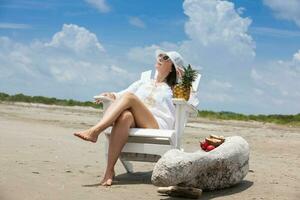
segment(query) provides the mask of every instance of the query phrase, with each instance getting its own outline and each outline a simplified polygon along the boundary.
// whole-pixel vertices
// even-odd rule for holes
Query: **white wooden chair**
[[[133,173],[133,167],[131,161],[157,162],[160,157],[166,152],[171,149],[177,148],[183,150],[181,146],[181,141],[184,130],[187,120],[188,116],[196,116],[198,111],[194,104],[193,106],[189,99],[188,103],[186,100],[182,99],[173,98],[173,102],[175,106],[176,111],[175,122],[175,128],[170,130],[156,129],[134,128],[130,128],[128,140],[121,152],[119,159],[125,168],[128,173]],[[101,99],[103,102],[103,110],[105,111],[112,101],[109,99],[102,96],[94,96],[94,99]],[[107,159],[108,151],[109,138],[111,131],[112,127],[108,127],[104,132],[107,139],[105,143],[106,148],[105,155]],[[200,81],[201,75],[199,74],[197,78],[193,83],[192,87],[195,94],[197,93],[198,87]],[[141,79],[146,80],[151,78],[151,70],[141,73]],[[190,99],[194,101],[198,99],[196,99]],[[157,71],[155,75],[156,77]]]

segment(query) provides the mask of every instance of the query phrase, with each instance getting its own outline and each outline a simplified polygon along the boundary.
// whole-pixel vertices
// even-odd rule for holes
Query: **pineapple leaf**
[[[198,74],[198,71],[193,69],[192,68],[190,64],[186,67],[182,67],[184,68],[184,73],[182,77],[182,82],[180,83],[186,87],[191,87],[193,82],[194,81],[195,81]]]

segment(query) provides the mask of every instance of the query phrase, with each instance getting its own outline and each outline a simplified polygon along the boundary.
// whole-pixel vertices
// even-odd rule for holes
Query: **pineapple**
[[[184,69],[184,73],[182,76],[181,82],[175,85],[173,89],[173,97],[176,98],[182,98],[188,101],[190,96],[190,93],[193,81],[195,81],[196,78],[198,74],[198,71],[193,69],[192,69],[191,65],[188,65],[188,67],[183,67]]]

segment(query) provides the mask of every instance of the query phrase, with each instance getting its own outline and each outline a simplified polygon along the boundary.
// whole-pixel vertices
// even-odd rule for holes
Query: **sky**
[[[155,60],[154,51],[158,49],[178,51],[183,57],[186,64],[190,64],[201,73],[202,77],[200,82],[198,94],[200,101],[198,108],[202,110],[229,111],[247,114],[293,114],[300,113],[300,0],[184,0],[125,0],[47,0],[43,1],[33,0],[0,0],[0,92],[12,94],[20,93],[78,100],[91,101],[93,96],[103,92],[118,91],[126,88],[133,82],[139,79],[141,72],[152,69],[154,71]]]

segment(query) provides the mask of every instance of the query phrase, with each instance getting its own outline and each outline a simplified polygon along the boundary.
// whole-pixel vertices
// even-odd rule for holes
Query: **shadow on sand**
[[[238,184],[229,188],[219,190],[211,191],[204,191],[202,195],[199,199],[204,200],[208,200],[213,199],[219,197],[232,195],[246,190],[252,186],[253,184],[253,182],[252,181],[244,180]],[[182,200],[183,198],[172,197],[164,195],[161,195],[161,200]]]
[[[116,176],[113,182],[113,185],[119,185],[140,184],[152,184],[151,179],[152,171],[147,171],[149,172],[143,172],[127,173],[121,174]],[[201,197],[199,198],[202,200],[208,200],[213,199],[218,197],[227,196],[234,194],[239,193],[246,190],[252,186],[253,182],[247,180],[243,180],[238,184],[229,188],[219,190],[211,191],[204,191]],[[183,198],[172,197],[158,194],[161,198],[161,200],[180,200]],[[95,183],[97,184],[81,185],[84,187],[96,187],[102,185],[99,183]]]
[[[121,185],[138,184],[152,184],[151,181],[152,170],[147,172],[142,172],[126,173],[115,176],[113,183],[113,185]],[[96,187],[101,185],[100,183],[96,183],[94,184],[89,184],[81,185],[84,187]]]

